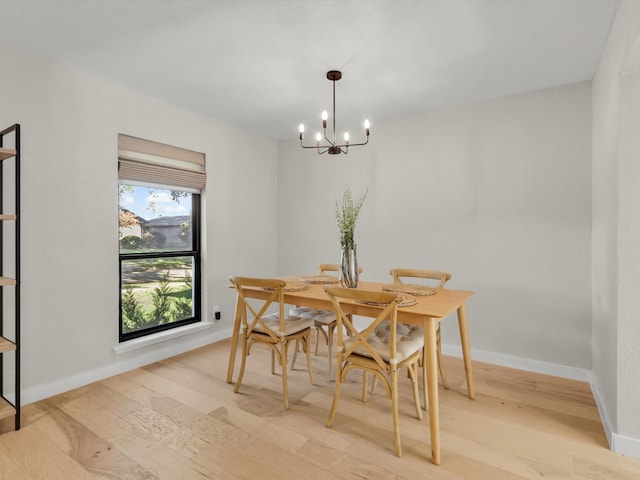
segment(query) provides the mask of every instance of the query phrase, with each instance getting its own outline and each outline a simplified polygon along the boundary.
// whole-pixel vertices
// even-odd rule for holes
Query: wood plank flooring
[[[360,400],[361,379],[354,373],[343,389],[333,428],[325,428],[335,383],[329,382],[325,350],[312,359],[317,385],[311,386],[301,355],[289,378],[290,410],[284,411],[280,375],[270,375],[270,354],[256,346],[248,360],[245,379],[238,395],[225,381],[229,342],[224,341],[68,392],[23,408],[23,429],[0,435],[0,479],[226,479],[519,479],[619,480],[640,478],[640,461],[612,453],[608,446],[588,384],[474,362],[476,400],[467,399],[462,359],[447,357],[443,358],[451,389],[440,388],[442,464],[431,465],[427,414],[422,422],[415,418],[409,380],[402,375],[400,387],[400,425],[404,457],[398,459],[394,454],[390,406],[382,388],[364,404]]]

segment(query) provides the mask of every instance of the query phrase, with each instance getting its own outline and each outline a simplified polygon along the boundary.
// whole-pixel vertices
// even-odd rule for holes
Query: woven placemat
[[[309,285],[306,284],[301,282],[287,282],[283,289],[284,292],[300,291],[305,290],[309,288]],[[273,291],[275,289],[273,288],[268,288],[266,287],[262,289],[269,291]]]
[[[299,281],[310,284],[331,284],[338,283],[339,279],[335,276],[323,275],[318,275],[314,276],[309,276],[301,277]]]
[[[386,291],[411,294],[412,295],[421,296],[432,295],[438,292],[436,288],[421,285],[401,284],[387,284],[383,285],[382,289]]]
[[[397,307],[405,307],[414,305],[417,303],[417,299],[413,295],[405,293],[401,293],[400,297],[401,297]],[[372,302],[362,300],[358,300],[358,303],[375,306],[385,306],[388,304],[384,303]]]

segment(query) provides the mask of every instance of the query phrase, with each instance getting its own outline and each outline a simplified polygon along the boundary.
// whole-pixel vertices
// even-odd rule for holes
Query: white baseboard
[[[150,348],[146,348],[143,353],[130,352],[129,354],[114,354],[114,359],[118,359],[118,361],[104,367],[88,371],[72,376],[55,380],[49,383],[27,388],[22,391],[21,405],[26,405],[100,380],[180,354],[220,340],[230,338],[232,333],[231,328],[219,330],[206,335],[189,335],[190,338],[182,337],[173,342],[167,342],[163,344],[156,344]]]
[[[640,439],[619,434],[614,432],[613,425],[606,408],[599,389],[593,377],[590,382],[591,388],[601,419],[608,443],[609,443],[611,450],[619,454],[640,459]]]
[[[581,381],[589,382],[591,379],[591,374],[590,370],[540,361],[480,350],[472,349],[471,354],[472,359],[479,361],[502,366],[528,371]],[[443,344],[442,347],[443,354],[462,358],[462,350],[460,346]]]
[[[472,359],[483,362],[528,371],[581,381],[589,382],[596,404],[610,449],[616,453],[640,459],[640,439],[621,435],[614,432],[613,425],[601,396],[600,391],[594,380],[591,370],[561,365],[490,352],[472,349],[471,354]],[[442,344],[443,354],[462,358],[462,351],[460,346]]]
[[[614,436],[613,425],[607,409],[606,408],[599,389],[592,374],[589,383],[590,383],[592,393],[594,397],[605,433],[609,445],[611,450],[615,451],[614,446]]]
[[[612,441],[612,450],[617,453],[623,455],[640,459],[640,439],[639,439],[618,434],[613,434]]]

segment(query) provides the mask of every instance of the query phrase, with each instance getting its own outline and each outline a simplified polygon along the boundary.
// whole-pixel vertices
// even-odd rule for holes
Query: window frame
[[[154,252],[122,253],[119,246],[119,314],[118,319],[119,343],[184,326],[201,322],[201,234],[201,194],[190,191],[191,196],[191,229],[192,235],[191,250],[178,250],[167,252]],[[174,257],[193,257],[192,291],[193,299],[193,316],[189,318],[128,332],[123,332],[122,303],[122,265],[123,261],[130,260],[164,258],[171,258]],[[162,186],[155,184],[145,184],[141,182],[134,182],[137,186],[154,187],[185,192],[182,187]],[[127,185],[133,183],[121,178],[119,185]],[[117,208],[120,209],[120,203]]]

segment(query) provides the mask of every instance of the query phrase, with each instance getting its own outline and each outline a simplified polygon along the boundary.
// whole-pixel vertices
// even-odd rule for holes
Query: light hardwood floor
[[[0,479],[218,479],[485,479],[640,479],[640,461],[610,452],[588,384],[474,362],[477,399],[467,399],[462,359],[443,357],[452,390],[440,389],[442,465],[431,465],[428,438],[428,414],[421,423],[415,418],[409,381],[403,374],[400,387],[400,428],[402,436],[403,458],[394,455],[390,405],[382,389],[365,404],[360,401],[360,381],[355,374],[344,387],[333,428],[325,427],[335,384],[329,381],[325,356],[313,357],[317,385],[311,386],[302,361],[289,377],[290,411],[283,408],[280,375],[270,375],[270,355],[257,347],[248,359],[246,375],[238,395],[225,381],[229,342],[224,341],[24,407],[23,429],[0,435]]]

